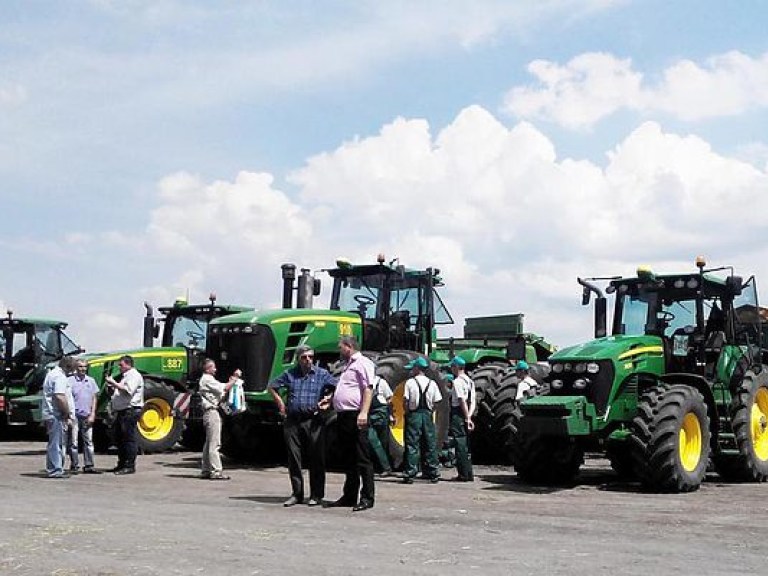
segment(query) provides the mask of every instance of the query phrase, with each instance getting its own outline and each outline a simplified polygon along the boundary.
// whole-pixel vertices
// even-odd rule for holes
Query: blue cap
[[[516,371],[517,370],[523,370],[527,371],[530,368],[528,363],[524,360],[518,360],[515,366]]]
[[[420,356],[421,357],[416,358],[407,364],[406,363],[405,368],[410,370],[415,367],[419,368],[424,369],[428,368],[429,364],[425,358]]]
[[[457,366],[462,367],[466,366],[466,362],[462,357],[458,356],[454,356],[451,360],[450,362],[450,366]]]

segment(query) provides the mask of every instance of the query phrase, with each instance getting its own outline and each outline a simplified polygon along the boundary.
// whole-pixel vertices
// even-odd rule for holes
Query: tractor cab
[[[759,359],[761,340],[760,318],[754,277],[745,282],[731,273],[724,278],[712,274],[723,269],[705,270],[701,261],[699,273],[657,276],[646,269],[639,269],[637,278],[612,280],[606,291],[616,294],[612,330],[614,336],[646,335],[660,337],[663,346],[666,372],[697,374],[713,380],[721,352],[730,345],[742,349],[750,364]]]
[[[337,260],[337,268],[326,270],[333,279],[330,309],[358,313],[363,323],[363,343],[366,350],[381,352],[396,349],[417,351],[428,354],[436,340],[435,326],[441,324],[452,324],[453,320],[435,288],[443,285],[438,269],[414,270],[392,262],[386,265],[384,257],[380,255],[377,264],[365,265],[353,265],[344,260]]]

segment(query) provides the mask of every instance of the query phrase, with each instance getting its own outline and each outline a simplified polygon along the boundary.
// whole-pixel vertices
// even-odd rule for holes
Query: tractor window
[[[742,294],[734,298],[733,304],[735,320],[735,328],[737,343],[742,345],[759,343],[761,325],[760,311],[758,304],[755,282],[753,277],[743,284]]]
[[[208,323],[206,317],[176,316],[168,320],[172,323],[170,327],[171,333],[170,339],[164,337],[163,341],[164,345],[179,347],[183,347],[205,349],[206,345],[206,335]],[[166,325],[165,329],[168,330],[170,326]]]
[[[64,355],[71,355],[76,354],[82,352],[82,349],[71,340],[64,332],[60,332],[61,341],[61,345],[62,351]]]
[[[339,296],[338,309],[353,312],[358,312],[366,319],[375,319],[377,316],[377,312],[381,289],[376,285],[381,283],[382,279],[376,275],[367,279],[357,278],[352,278],[343,284]],[[391,302],[393,307],[397,299],[397,292],[393,292]],[[406,307],[401,309],[410,309]]]
[[[632,295],[624,294],[623,299],[622,322],[620,328],[620,334],[629,335],[641,335],[646,333],[646,325],[648,321],[648,313],[649,305],[647,300],[637,295]]]
[[[435,324],[440,325],[453,324],[454,321],[448,310],[437,291],[433,289],[434,313],[434,320]]]
[[[49,325],[38,325],[35,326],[35,338],[42,352],[42,361],[46,362],[57,359],[62,357],[62,349],[58,329]]]
[[[663,311],[660,316],[659,321],[663,323],[665,336],[670,337],[677,331],[680,331],[687,326],[696,326],[696,300],[682,300],[680,301],[675,301],[669,304],[665,302],[662,308]],[[709,311],[711,308],[711,302],[705,302],[705,317],[709,315]]]
[[[419,314],[419,290],[416,288],[408,288],[404,289],[391,291],[390,305],[390,309],[392,313],[403,311],[408,311],[412,317],[416,318]]]

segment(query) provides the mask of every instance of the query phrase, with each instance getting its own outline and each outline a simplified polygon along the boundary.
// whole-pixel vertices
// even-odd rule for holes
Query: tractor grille
[[[225,379],[237,368],[242,369],[245,391],[262,391],[266,389],[273,364],[276,347],[276,343],[272,332],[267,326],[255,325],[240,326],[236,325],[221,325],[210,331],[209,347],[211,356],[216,362],[220,379]]]
[[[584,396],[589,403],[595,404],[597,413],[603,413],[606,409],[614,378],[614,369],[612,361],[606,360],[597,362],[599,369],[598,373],[577,372],[573,370],[581,361],[552,362],[552,368],[557,364],[563,365],[563,370],[559,372],[552,370],[546,380],[550,385],[550,396]],[[578,388],[574,385],[578,379],[586,379],[588,384],[583,388]],[[555,387],[554,382],[558,380],[562,382],[562,387]]]

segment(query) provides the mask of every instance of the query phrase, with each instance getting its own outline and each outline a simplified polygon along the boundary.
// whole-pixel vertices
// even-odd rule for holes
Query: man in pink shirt
[[[368,436],[368,415],[372,399],[372,389],[375,373],[375,365],[359,351],[359,343],[353,335],[340,338],[339,346],[340,354],[345,363],[342,373],[339,378],[333,398],[333,405],[337,415],[337,434],[340,452],[345,458],[346,477],[342,497],[330,505],[335,507],[350,506],[355,511],[362,511],[374,507],[374,470]]]

